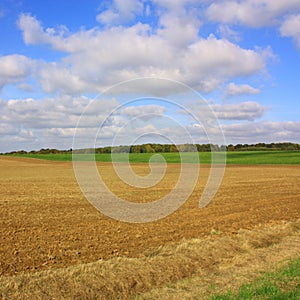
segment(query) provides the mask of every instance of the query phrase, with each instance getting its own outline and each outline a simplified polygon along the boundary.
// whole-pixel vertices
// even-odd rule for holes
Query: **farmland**
[[[300,164],[300,151],[234,151],[234,152],[226,152],[227,164],[249,164],[247,165],[256,164]],[[123,162],[128,160],[133,163],[147,163],[153,154],[154,153],[132,153],[128,154],[118,153],[114,154],[114,161]],[[20,157],[33,158],[58,161],[72,161],[72,153],[59,153],[57,154],[21,154]],[[172,153],[156,153],[163,156],[167,163],[180,163],[180,155],[177,151]],[[101,162],[111,162],[112,158],[111,153],[97,154],[95,156],[96,161]],[[199,152],[199,161],[202,163],[211,163],[211,152]],[[191,154],[182,152],[181,154],[185,157],[186,161],[194,162]]]
[[[228,261],[227,252],[233,253],[241,247],[241,254],[247,250],[234,242],[242,230],[250,230],[248,236],[252,236],[252,230],[272,226],[282,226],[289,221],[296,224],[286,237],[290,249],[281,249],[287,255],[277,256],[279,260],[296,254],[298,233],[300,213],[300,175],[299,152],[289,152],[262,154],[245,152],[243,159],[234,156],[234,152],[228,156],[228,164],[223,182],[214,200],[206,208],[198,209],[198,202],[207,180],[210,168],[208,164],[201,165],[199,179],[194,191],[182,207],[171,215],[159,221],[142,224],[125,223],[111,219],[98,211],[84,198],[77,184],[69,157],[60,158],[44,157],[52,160],[33,159],[26,157],[0,156],[0,274],[5,278],[12,276],[33,276],[43,271],[48,272],[74,267],[97,262],[108,272],[111,267],[106,262],[120,267],[120,257],[125,261],[124,265],[134,261],[145,262],[146,258],[152,257],[159,268],[159,260],[168,267],[168,261],[175,269],[177,264],[171,261],[170,251],[178,246],[181,252],[185,249],[182,243],[189,243],[195,239],[217,243],[218,247],[223,247],[224,241],[231,241],[228,249],[221,252],[215,263]],[[143,190],[143,198],[138,188],[127,186],[119,180],[110,163],[98,160],[98,169],[108,187],[118,195],[126,200],[136,202],[140,201],[147,202],[157,200],[170,192],[174,187],[180,171],[180,165],[175,163],[168,164],[165,178],[155,186]],[[190,268],[186,262],[178,266],[180,275],[156,283],[161,284],[186,278],[203,268],[208,270],[213,261],[202,261],[197,264],[198,269]],[[148,165],[143,163],[147,156],[139,160],[137,156],[132,167],[139,175],[146,175],[149,171]],[[273,254],[281,252],[270,246],[280,242],[271,233],[260,239]],[[149,287],[137,291],[143,293],[150,289]],[[265,248],[258,245],[255,249]],[[158,250],[165,246],[166,250]],[[213,251],[213,247],[205,250]],[[161,251],[165,254],[160,258]],[[155,287],[155,280],[151,289]],[[201,252],[196,255],[205,255]]]

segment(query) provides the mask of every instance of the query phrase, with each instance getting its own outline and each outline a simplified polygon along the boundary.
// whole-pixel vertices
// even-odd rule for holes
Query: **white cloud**
[[[167,40],[170,44],[175,46],[179,48],[183,47],[197,40],[198,34],[200,27],[201,23],[196,17],[187,15],[181,16],[176,15],[172,14],[166,14],[161,17],[160,20],[161,29],[158,30],[158,34],[162,39]]]
[[[247,84],[242,84],[238,85],[232,82],[228,84],[226,90],[226,95],[231,96],[236,96],[249,94],[248,95],[258,94],[260,93],[260,89],[254,88]]]
[[[234,42],[237,42],[241,40],[241,37],[239,32],[232,29],[229,25],[225,24],[220,24],[218,28],[218,34],[219,34],[221,38],[230,40]]]
[[[149,4],[148,3],[145,7],[145,16],[149,17],[151,14],[151,8]]]
[[[223,132],[226,144],[239,144],[237,143],[248,144],[262,142],[268,143],[277,142],[292,142],[299,143],[300,135],[300,130],[299,132],[300,125],[300,121],[288,122],[267,122],[264,121],[260,122],[255,122],[224,124],[220,126]],[[186,127],[197,143],[209,143],[209,135],[207,137],[203,127],[199,124],[193,124]],[[212,129],[210,136],[211,138],[214,133]]]
[[[68,96],[64,96],[56,99],[52,98],[40,100],[35,100],[31,98],[23,99],[15,99],[3,102],[0,108],[1,115],[0,119],[2,123],[14,126],[17,128],[21,127],[29,129],[57,128],[60,127],[74,127],[76,124],[80,115],[89,101],[88,99],[84,97],[72,98]]]
[[[253,27],[276,24],[292,9],[300,9],[299,0],[276,1],[266,0],[225,1],[169,0],[155,0],[150,4],[143,0],[116,0],[98,15],[97,19],[102,25],[98,27],[71,32],[64,26],[53,28],[45,28],[39,20],[28,14],[19,15],[18,27],[22,30],[24,42],[29,45],[47,45],[54,49],[63,53],[63,58],[53,62],[33,61],[21,55],[0,56],[0,87],[10,83],[16,83],[19,89],[30,91],[29,80],[25,81],[29,75],[39,81],[45,93],[58,95],[39,100],[31,99],[23,99],[0,101],[0,115],[1,125],[0,132],[9,137],[10,147],[19,149],[18,142],[22,142],[27,148],[44,147],[69,148],[78,119],[91,100],[80,95],[87,93],[97,93],[119,82],[140,77],[154,77],[168,78],[182,82],[202,92],[211,92],[231,81],[226,88],[226,95],[231,96],[250,94],[258,94],[260,90],[247,84],[234,84],[235,78],[252,76],[266,71],[267,59],[273,56],[272,49],[244,48],[237,43],[241,37],[233,24],[241,24]],[[180,142],[185,140],[184,134],[178,134],[175,129],[160,122],[167,113],[166,107],[156,105],[147,105],[124,107],[117,113],[107,117],[118,104],[117,95],[114,99],[100,99],[88,110],[85,122],[77,132],[82,139],[89,136],[89,130],[93,130],[104,120],[105,133],[101,136],[103,143],[109,143],[116,133],[120,134],[125,144],[129,133],[124,126],[130,119],[136,119],[132,126],[130,136],[145,135],[150,131],[157,134],[166,134]],[[247,122],[240,124],[223,125],[225,133],[237,142],[249,142],[246,138],[255,139],[254,130],[259,139],[272,137],[286,139],[294,133],[298,123],[264,123]],[[220,120],[244,120],[252,121],[263,116],[266,108],[255,101],[235,104],[212,104],[212,108]],[[280,28],[281,35],[294,38],[300,48],[300,16],[290,15],[285,20]],[[151,85],[141,83],[140,89],[146,93],[151,89],[152,95],[167,97],[170,91],[175,92],[171,84],[156,82]],[[206,38],[201,36],[202,24],[206,20],[202,9],[208,5],[207,15],[210,20],[221,22],[217,27],[220,38],[212,35]],[[149,19],[150,10],[156,23],[150,25],[137,22],[137,16],[142,16]],[[136,85],[127,86],[137,92]],[[199,135],[199,127],[191,126]],[[280,130],[278,124],[285,127]],[[197,107],[193,113],[197,114]]]
[[[197,1],[190,0],[186,0],[180,1],[158,0],[153,2],[157,4],[158,10],[161,10],[158,25],[158,35],[167,40],[170,44],[175,46],[180,49],[180,48],[185,47],[194,42],[198,39],[198,34],[201,28],[202,22],[196,12],[195,6],[197,6]],[[192,5],[191,7],[188,5]]]
[[[159,8],[157,8],[160,14],[161,14],[165,11],[167,11],[167,13],[173,13],[171,14],[181,15],[186,14],[189,9],[189,5],[192,12],[197,6],[201,6],[201,2],[203,2],[207,0],[202,1],[196,0],[153,0],[153,3]]]
[[[240,24],[252,27],[258,27],[275,24],[277,22],[277,18],[286,13],[296,10],[300,10],[300,4],[299,0],[274,1],[275,0],[247,0],[243,1],[235,0],[228,1],[221,1],[215,2],[210,5],[207,10],[207,15],[210,20],[227,24]]]
[[[45,148],[52,148],[67,149],[71,148],[76,125],[80,116],[91,100],[85,97],[60,96],[56,98],[49,98],[41,100],[27,99],[20,100],[0,101],[0,133],[1,151],[17,150],[22,148],[26,150]],[[165,114],[167,111],[165,107],[157,105],[143,105],[121,108],[117,114],[111,116],[103,126],[103,131],[98,135],[97,144],[102,146],[111,144],[113,139],[116,138],[115,143],[126,144],[135,143],[139,141],[158,141],[160,135],[164,140],[161,142],[167,142],[166,137],[177,143],[185,142],[187,138],[184,128],[186,122],[182,120],[182,116],[178,118],[176,128],[173,123]],[[286,141],[297,141],[300,137],[299,129],[300,122],[246,122],[248,123],[222,125],[227,143],[240,143]],[[81,145],[91,145],[91,132],[95,134],[102,123],[118,104],[114,99],[95,101],[90,110],[86,111],[88,122],[84,122],[83,126],[76,129],[76,134]],[[237,104],[215,104],[211,106],[219,120],[253,120],[262,116],[265,110],[260,104],[253,102],[246,102]],[[202,125],[196,124],[186,126],[187,132],[191,133],[194,138],[195,142],[208,142]],[[160,118],[147,118],[139,122],[139,116],[150,115],[155,112]],[[192,112],[197,114],[196,107]]]
[[[159,77],[168,78],[180,81],[206,92],[211,91],[224,81],[235,77],[252,75],[265,69],[267,56],[267,51],[244,49],[226,39],[218,39],[212,35],[206,39],[202,39],[197,35],[201,23],[192,15],[187,15],[180,18],[176,17],[172,14],[167,13],[160,17],[161,27],[155,33],[149,25],[138,23],[129,27],[113,27],[101,30],[97,28],[70,33],[66,30],[61,31],[50,28],[44,30],[36,19],[27,15],[21,15],[19,25],[22,30],[25,41],[29,43],[49,43],[54,49],[68,53],[62,61],[42,65],[38,76],[45,91],[51,93],[57,90],[72,94],[94,91],[98,91],[121,81],[139,77]]]
[[[13,135],[17,135],[19,132],[19,128],[17,128],[17,127],[13,125],[8,123],[4,123],[2,122],[0,126],[0,136],[9,135],[9,136]]]
[[[34,64],[31,60],[24,56],[15,54],[15,55],[0,56],[0,89],[6,84],[10,83],[14,83],[22,81],[30,74],[30,70],[32,69]]]
[[[296,43],[297,47],[300,48],[300,14],[296,15],[292,15],[287,18],[283,23],[280,28],[280,32],[282,36],[287,37],[292,37]]]
[[[220,104],[212,103],[208,106],[205,102],[200,102],[194,103],[190,105],[189,110],[193,115],[197,117],[199,121],[209,127],[217,122],[222,123],[223,120],[233,120],[253,121],[263,116],[267,108],[257,102],[249,101],[244,102],[231,104],[226,103]],[[183,114],[187,114],[184,111]]]
[[[266,142],[264,143],[273,142],[299,142],[300,136],[300,122],[298,121],[296,122],[255,122],[251,123],[231,124],[223,125],[222,128],[226,138],[227,143],[247,143]]]
[[[161,117],[164,113],[166,110],[166,108],[162,106],[156,105],[143,105],[141,106],[133,106],[125,107],[121,109],[120,114],[123,115],[123,114],[129,117],[130,118],[139,118],[148,120],[150,118],[157,117]]]
[[[23,91],[28,92],[33,92],[33,88],[32,85],[31,85],[27,83],[22,83],[18,85],[17,88]]]
[[[19,18],[17,23],[20,29],[22,30],[24,42],[27,44],[37,45],[42,44],[51,44],[55,48],[62,47],[63,41],[63,36],[69,32],[66,27],[62,25],[55,29],[53,28],[47,28],[44,30],[39,20],[29,14],[21,14]]]
[[[266,109],[265,107],[256,102],[252,102],[248,101],[250,102],[244,102],[236,104],[216,104],[212,105],[212,109],[216,115],[218,119],[223,120],[245,120],[252,121],[258,118],[262,117]]]
[[[28,14],[21,14],[19,18],[17,23],[23,34],[23,39],[26,44],[38,45],[41,44],[56,44],[64,34],[66,29],[63,25],[58,29],[48,28],[44,30],[40,22],[34,17]]]
[[[144,5],[142,1],[136,0],[114,0],[111,7],[97,15],[97,18],[96,16],[97,21],[103,24],[111,26],[112,25],[117,25],[126,23],[134,20],[136,16],[142,14],[144,10]]]
[[[39,100],[35,100],[31,98],[23,99],[12,99],[8,101],[0,101],[0,130],[1,136],[0,140],[1,144],[1,151],[10,151],[22,148],[29,150],[49,147],[54,148],[67,149],[71,147],[74,132],[81,115],[92,101],[85,97],[73,97],[64,95],[53,98],[47,98]],[[113,99],[101,99],[101,101],[93,100],[94,105],[87,113],[86,122],[80,127],[76,129],[82,139],[89,136],[92,128],[98,128],[107,116],[118,103]],[[1,142],[5,140],[9,142]]]
[[[165,136],[179,142],[181,138],[184,142],[186,138],[177,122],[165,115],[167,108],[156,104],[120,107],[120,103],[113,99],[97,99],[93,101],[85,97],[58,96],[57,98],[47,98],[40,100],[35,100],[31,98],[23,99],[14,99],[7,101],[0,101],[0,131],[1,135],[0,142],[6,140],[10,143],[1,143],[1,151],[8,151],[22,149],[29,150],[43,148],[49,148],[68,149],[72,146],[73,136],[76,131],[76,146],[80,145],[85,146],[92,146],[97,135],[97,145],[110,145],[114,141],[118,144],[126,144],[135,143],[140,139],[154,142]],[[79,120],[81,120],[78,127],[77,125]],[[84,112],[84,116],[80,116]],[[114,110],[119,107],[117,111]]]
[[[97,16],[96,18],[99,23],[108,24],[114,24],[121,20],[119,20],[119,14],[114,12],[110,10],[106,10],[98,15]]]
[[[48,64],[43,64],[40,69],[38,73],[39,79],[43,89],[47,93],[54,93],[59,90],[61,92],[66,95],[79,94],[85,92],[89,90],[89,84],[82,79],[78,75],[72,74],[72,70],[71,70],[56,63],[50,63]]]
[[[46,36],[39,21],[35,18],[29,15],[22,14],[18,20],[18,24],[19,28],[23,31],[23,38],[25,43],[28,44],[42,44],[46,42],[47,42]]]
[[[235,44],[232,43],[227,40],[218,39],[211,35],[208,39],[202,39],[191,45],[185,55],[185,66],[188,80],[194,87],[199,79],[203,81],[220,80],[242,76],[246,76],[257,73],[265,68],[265,63],[264,54],[251,50],[244,49]]]

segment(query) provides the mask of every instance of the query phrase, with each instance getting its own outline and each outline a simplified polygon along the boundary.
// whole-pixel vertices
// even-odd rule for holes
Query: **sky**
[[[217,133],[219,141],[228,144],[270,142],[300,142],[300,0],[275,1],[271,0],[221,0],[217,1],[201,0],[116,0],[112,1],[0,0],[0,152],[46,148],[68,149],[88,145],[100,146],[148,142],[183,143],[187,142],[204,143],[214,141]]]

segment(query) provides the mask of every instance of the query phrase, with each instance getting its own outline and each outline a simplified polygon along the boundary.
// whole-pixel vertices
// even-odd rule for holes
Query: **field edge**
[[[163,299],[182,299],[183,294],[187,296],[200,296],[206,299],[212,291],[221,292],[233,288],[232,283],[236,282],[240,284],[255,278],[259,272],[270,269],[273,265],[299,255],[300,233],[300,219],[273,225],[258,226],[253,230],[240,230],[236,236],[224,236],[213,233],[208,238],[187,240],[174,244],[169,244],[149,253],[145,253],[141,258],[116,257],[106,261],[102,261],[60,269],[44,271],[30,274],[24,274],[8,277],[0,276],[0,294],[2,298],[19,299],[42,298],[40,297],[55,298],[114,299],[118,298],[127,299],[134,297],[138,299],[157,299],[158,294]],[[199,283],[196,278],[202,278]]]

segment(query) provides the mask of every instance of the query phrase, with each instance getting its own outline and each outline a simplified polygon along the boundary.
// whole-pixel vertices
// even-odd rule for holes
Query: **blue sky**
[[[195,114],[203,117],[203,105],[198,101],[189,99],[189,92],[175,96],[176,92],[168,89],[166,81],[162,80],[159,85],[150,87],[146,81],[137,81],[145,90],[140,89],[140,96],[160,97],[171,102],[152,100],[124,103],[128,96],[117,95],[111,90],[94,99],[98,95],[120,82],[146,77],[174,80],[186,85],[201,94],[215,114],[218,123],[224,134],[226,143],[282,142],[287,141],[300,143],[300,84],[300,0],[275,1],[271,0],[219,1],[197,0],[166,0],[64,1],[34,1],[0,0],[0,152],[24,149],[56,148],[71,149],[75,130],[82,139],[93,125],[95,129],[109,116],[109,121],[105,123],[105,137],[98,137],[97,145],[110,145],[116,136],[120,137],[119,143],[130,144],[149,135],[149,142],[159,141],[162,136],[174,142],[191,141],[168,121],[170,117],[188,131],[196,143],[211,141],[212,130],[207,131],[208,136],[203,136],[201,119],[197,124],[182,111],[172,101],[180,98],[179,103]],[[76,129],[80,116],[90,104],[88,124],[82,124]],[[119,112],[108,116],[117,106]]]

